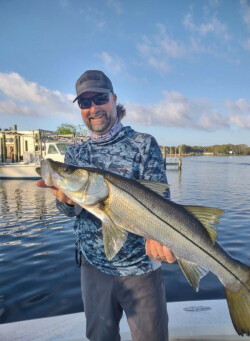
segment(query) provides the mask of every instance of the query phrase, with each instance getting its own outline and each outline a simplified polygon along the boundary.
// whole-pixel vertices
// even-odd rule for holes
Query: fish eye
[[[70,168],[66,166],[66,167],[63,168],[63,171],[66,172],[70,172]]]

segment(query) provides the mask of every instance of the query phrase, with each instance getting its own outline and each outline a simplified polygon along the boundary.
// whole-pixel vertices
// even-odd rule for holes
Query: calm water
[[[54,203],[54,199],[49,191],[36,187],[33,181],[0,180],[0,322],[9,322],[83,311],[80,290],[80,276],[74,260],[74,235],[72,231],[73,221],[58,213]],[[225,210],[218,229],[218,240],[231,255],[246,263],[250,263],[249,257],[250,187],[250,157],[203,157],[184,157],[182,172],[168,170],[168,179],[171,186],[171,195],[173,200],[179,203],[209,206],[214,206]],[[199,294],[194,291],[180,271],[177,264],[169,265],[164,263],[163,267],[168,301],[191,300],[223,298],[224,294],[223,288],[217,278],[210,273],[201,280]]]

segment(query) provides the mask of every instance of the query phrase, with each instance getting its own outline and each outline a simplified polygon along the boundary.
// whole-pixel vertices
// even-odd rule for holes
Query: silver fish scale
[[[213,244],[202,224],[181,206],[170,201],[166,200],[143,186],[134,182],[108,174],[104,176],[108,180],[110,191],[107,210],[114,223],[133,233],[146,237],[151,238],[165,245],[171,249],[177,257],[188,260],[201,266],[217,275],[224,285],[234,291],[237,291],[242,284],[238,279],[246,280],[248,275],[246,271],[240,267],[238,262],[231,257],[222,249],[218,243]]]

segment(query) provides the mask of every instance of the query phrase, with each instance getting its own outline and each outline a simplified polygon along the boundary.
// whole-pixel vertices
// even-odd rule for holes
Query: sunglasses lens
[[[93,100],[96,105],[100,105],[105,104],[109,101],[109,94],[103,93],[104,94],[99,94],[94,97]]]
[[[91,104],[92,100],[95,104],[96,105],[101,105],[105,104],[109,102],[109,93],[101,93],[89,98],[82,98],[78,100],[78,104],[81,109],[87,109],[91,107]]]
[[[79,101],[78,99],[78,104],[81,109],[85,109],[90,108],[91,104],[91,100],[87,99],[80,99]]]

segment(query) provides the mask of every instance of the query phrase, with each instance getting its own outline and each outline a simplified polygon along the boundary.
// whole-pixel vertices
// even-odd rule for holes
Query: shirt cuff
[[[61,202],[57,199],[56,200],[56,205],[59,211],[69,217],[72,217],[76,216],[76,206],[70,206],[65,203]]]

